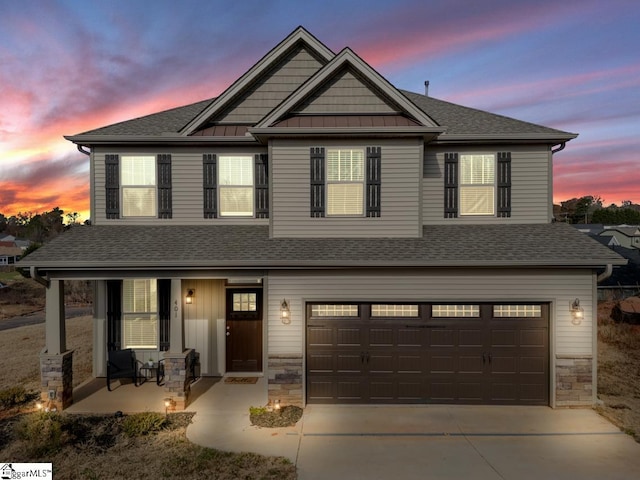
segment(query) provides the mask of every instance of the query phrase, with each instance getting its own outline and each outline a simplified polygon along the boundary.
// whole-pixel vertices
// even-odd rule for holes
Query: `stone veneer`
[[[268,360],[268,399],[271,404],[279,399],[281,405],[291,405],[303,407],[303,390],[302,386],[303,370],[303,359],[301,355],[292,354],[294,355],[269,355]]]
[[[593,358],[590,356],[564,356],[558,355],[556,358],[555,371],[556,369],[556,406],[560,407],[565,406],[590,406],[594,404],[593,379]]]
[[[164,357],[164,386],[167,397],[171,399],[172,403],[168,410],[177,411],[185,410],[189,403],[191,379],[188,374],[188,362],[192,350],[188,349],[181,353],[173,353],[165,352]]]
[[[70,406],[73,402],[72,363],[73,351],[68,351],[61,354],[53,355],[43,352],[40,355],[41,385],[41,401],[45,409],[49,411],[54,410],[60,411]],[[50,391],[55,392],[52,399],[49,395]]]

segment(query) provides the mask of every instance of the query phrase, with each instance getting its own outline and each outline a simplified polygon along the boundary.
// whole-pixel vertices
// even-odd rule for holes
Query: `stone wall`
[[[268,399],[271,404],[278,400],[282,406],[291,405],[303,407],[303,387],[302,383],[303,373],[303,359],[301,355],[269,355],[268,360]]]
[[[189,403],[190,398],[190,383],[193,380],[189,374],[189,362],[192,350],[190,349],[180,353],[164,353],[164,386],[167,397],[172,401],[171,405],[168,409],[174,411],[178,411],[185,410]]]
[[[593,365],[593,358],[590,356],[556,356],[556,406],[560,407],[567,406],[590,406],[594,404]]]
[[[73,402],[73,390],[72,365],[73,351],[68,351],[58,355],[51,355],[44,352],[40,354],[41,386],[41,402],[44,408],[48,411],[56,410],[60,411],[70,406]]]

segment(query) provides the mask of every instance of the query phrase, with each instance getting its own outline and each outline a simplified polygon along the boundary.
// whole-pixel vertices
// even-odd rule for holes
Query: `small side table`
[[[158,363],[154,362],[153,364],[145,363],[140,367],[140,378],[144,378],[145,382],[156,377],[157,379]]]

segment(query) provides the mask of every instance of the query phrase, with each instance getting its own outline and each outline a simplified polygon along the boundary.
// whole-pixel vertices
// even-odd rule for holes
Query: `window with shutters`
[[[327,163],[327,216],[362,216],[364,212],[364,158],[364,151],[359,149],[327,149]]]
[[[218,176],[219,214],[221,217],[228,216],[254,216],[254,158],[251,156],[218,156]]]
[[[461,216],[482,215],[495,215],[496,199],[496,168],[495,155],[491,154],[475,154],[473,155],[460,155],[460,166],[459,203]]]
[[[146,349],[157,349],[159,340],[158,301],[157,281],[153,279],[134,279],[130,280],[123,280],[122,293],[122,316],[123,320],[122,333],[122,340],[123,348]]]
[[[156,156],[122,156],[120,169],[122,204],[121,217],[157,217]]]

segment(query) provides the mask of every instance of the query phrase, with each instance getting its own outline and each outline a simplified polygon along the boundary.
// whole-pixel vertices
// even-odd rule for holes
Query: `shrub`
[[[15,386],[0,391],[0,405],[3,409],[7,409],[24,404],[32,400],[37,397],[37,394],[27,392],[23,386]]]
[[[16,427],[16,433],[19,439],[25,443],[25,451],[29,457],[35,458],[39,458],[54,454],[61,450],[65,443],[66,437],[63,432],[63,423],[61,417],[58,413],[48,412],[36,412],[23,417]]]
[[[167,418],[162,414],[155,412],[145,412],[143,413],[133,414],[126,417],[122,423],[123,431],[130,437],[142,436],[153,432],[157,432],[165,428],[167,424]]]

